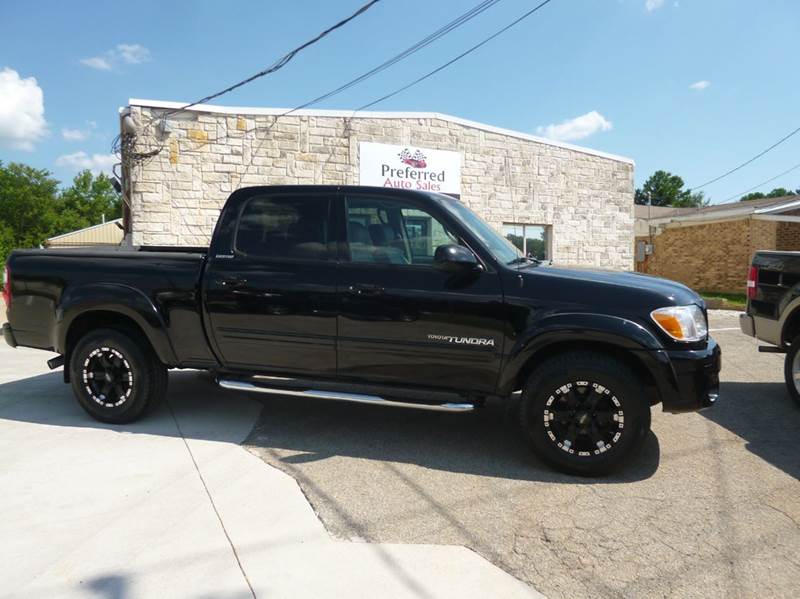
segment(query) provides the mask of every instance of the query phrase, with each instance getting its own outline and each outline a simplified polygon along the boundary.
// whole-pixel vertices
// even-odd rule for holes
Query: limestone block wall
[[[412,116],[407,113],[368,113],[355,117],[323,111],[288,115],[277,120],[270,114],[194,110],[177,113],[166,118],[166,135],[153,125],[161,119],[165,108],[131,102],[130,113],[138,128],[137,151],[159,149],[157,155],[126,170],[130,185],[132,243],[136,245],[207,245],[221,207],[231,191],[243,186],[275,184],[325,184],[358,185],[359,142],[367,141],[461,152],[462,160],[461,200],[499,230],[504,222],[550,225],[552,258],[560,264],[631,270],[633,266],[633,163],[629,160],[538,139],[525,135],[439,115]]]

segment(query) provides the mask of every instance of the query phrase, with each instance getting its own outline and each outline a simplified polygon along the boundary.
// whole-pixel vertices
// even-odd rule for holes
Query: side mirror
[[[441,271],[451,273],[463,273],[472,272],[478,269],[479,265],[477,258],[469,249],[463,246],[452,244],[438,246],[435,250],[433,264],[434,268]]]

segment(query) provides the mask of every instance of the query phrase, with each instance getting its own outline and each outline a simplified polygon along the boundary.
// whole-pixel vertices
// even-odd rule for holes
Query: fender
[[[654,334],[640,324],[624,318],[610,315],[591,313],[559,313],[545,316],[535,321],[524,331],[518,335],[510,351],[505,358],[505,363],[498,386],[500,394],[510,393],[519,374],[531,358],[540,351],[551,345],[567,342],[603,343],[631,351],[641,352],[640,356],[648,369],[658,368],[655,362],[665,362],[662,344]]]
[[[177,365],[177,358],[168,335],[165,320],[151,300],[140,290],[123,284],[111,283],[96,283],[66,289],[56,307],[56,321],[53,333],[53,347],[60,353],[65,353],[68,330],[75,319],[88,312],[101,311],[117,313],[133,320],[143,331],[161,361],[168,365]]]

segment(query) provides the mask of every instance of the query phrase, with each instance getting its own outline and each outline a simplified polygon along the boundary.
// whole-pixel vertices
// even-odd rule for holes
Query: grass
[[[745,310],[746,306],[746,294],[738,294],[714,292],[700,291],[700,295],[704,298],[709,305],[709,308],[735,310]]]

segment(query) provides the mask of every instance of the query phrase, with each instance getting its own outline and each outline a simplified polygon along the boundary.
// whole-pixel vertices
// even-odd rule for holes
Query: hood
[[[547,294],[547,289],[552,288],[562,294],[561,301],[566,300],[575,305],[583,304],[595,306],[602,304],[608,305],[610,311],[633,309],[639,310],[644,309],[650,310],[666,306],[696,304],[705,308],[704,302],[698,294],[683,284],[667,279],[641,273],[541,265],[518,270],[520,274],[530,285],[530,292]]]

